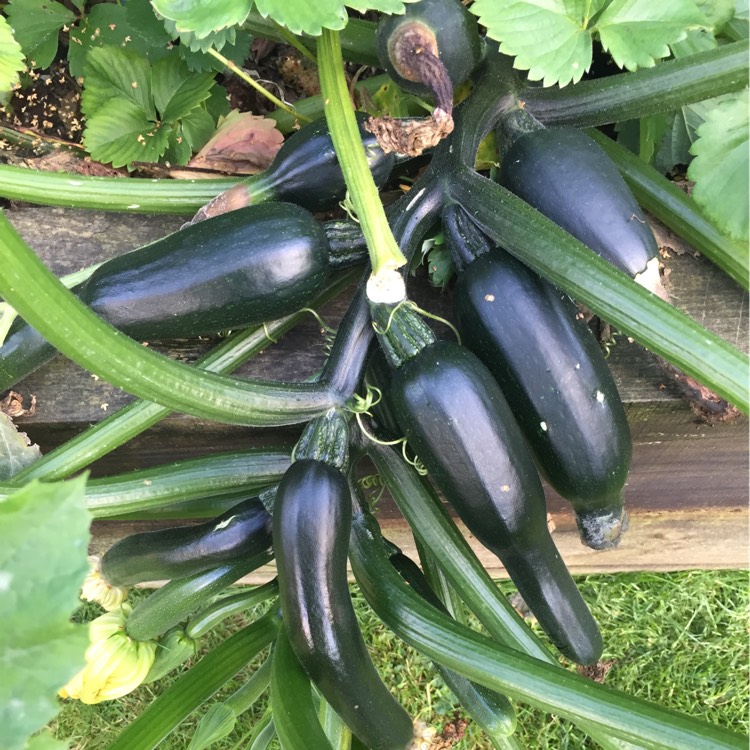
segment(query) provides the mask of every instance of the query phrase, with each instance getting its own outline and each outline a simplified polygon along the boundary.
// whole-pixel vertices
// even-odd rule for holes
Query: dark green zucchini
[[[601,655],[602,643],[598,627],[560,557],[548,530],[544,494],[534,463],[513,414],[491,373],[474,354],[453,342],[437,341],[415,312],[401,305],[393,314],[384,306],[374,306],[373,314],[382,331],[391,319],[387,335],[381,337],[388,360],[397,368],[387,394],[402,430],[432,479],[474,536],[500,559],[541,626],[564,655],[579,663],[593,663]]]
[[[632,445],[628,423],[616,386],[600,348],[571,299],[498,247],[492,247],[460,206],[450,206],[443,214],[444,237],[458,272],[453,298],[456,322],[464,344],[482,359],[497,380],[534,454],[538,467],[553,488],[573,505],[583,542],[597,550],[616,545],[626,520],[623,504],[623,492],[631,461]]]
[[[477,20],[459,0],[422,0],[406,4],[404,14],[384,16],[378,24],[376,44],[381,65],[400,87],[409,92],[422,96],[433,94],[433,90],[424,84],[418,74],[399,63],[399,56],[396,48],[407,32],[417,29],[427,42],[426,46],[444,65],[454,87],[464,83],[478,64],[482,56],[483,44],[478,32]]]
[[[659,277],[657,243],[637,202],[617,170],[605,153],[588,135],[574,128],[547,129],[541,128],[524,132],[511,143],[503,152],[499,179],[503,185],[608,261],[660,296],[667,296]]]
[[[357,737],[371,750],[404,750],[412,743],[412,722],[384,685],[373,665],[363,640],[349,594],[346,566],[352,510],[348,483],[342,471],[325,461],[302,459],[292,464],[279,485],[274,506],[274,551],[276,556],[282,612],[286,631],[294,651],[310,678],[331,706]]]
[[[306,305],[319,291],[334,269],[366,258],[361,237],[342,228],[339,222],[332,226],[333,244],[329,245],[326,229],[306,210],[290,203],[272,203],[249,206],[187,227],[164,238],[106,262],[73,292],[108,322],[133,337],[146,340],[204,335],[264,322],[289,314]],[[6,389],[55,355],[55,350],[33,329],[18,319],[0,350],[0,391]]]
[[[168,528],[134,534],[123,538],[109,549],[101,558],[101,571],[107,581],[115,586],[126,586],[147,581],[170,580],[190,576],[244,557],[254,557],[271,547],[271,516],[257,497],[241,502],[225,513],[210,521],[199,525]]]

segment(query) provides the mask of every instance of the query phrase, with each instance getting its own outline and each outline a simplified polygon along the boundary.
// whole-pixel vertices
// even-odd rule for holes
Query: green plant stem
[[[347,60],[369,66],[380,67],[375,42],[377,23],[349,17],[346,27],[340,33],[341,45],[343,57]],[[271,18],[265,18],[256,11],[251,11],[243,24],[243,28],[255,36],[283,43],[289,43],[286,36]],[[304,46],[312,50],[316,49],[320,43],[320,37],[310,37],[303,34],[300,39],[304,40]]]
[[[66,478],[137,436],[169,415],[170,409],[148,401],[136,400],[47,454],[13,476],[11,483],[19,486],[33,479],[52,481]],[[196,366],[212,372],[230,372],[241,364],[267,347],[271,340],[275,340],[296,326],[308,313],[303,310],[262,326],[238,332],[220,344],[198,361]],[[311,305],[317,307],[336,297],[360,274],[352,269],[333,279]]]
[[[235,185],[239,180],[235,178],[189,180],[120,178],[81,176],[58,172],[37,171],[26,168],[0,164],[0,197],[45,205],[150,214],[171,214],[190,215],[214,197]]]
[[[645,117],[654,114],[674,111],[685,105],[726,93],[740,91],[748,85],[748,40],[743,40],[692,55],[663,62],[653,67],[583,82],[564,88],[529,88],[520,96],[526,101],[526,109],[547,126],[560,126],[589,127]]]
[[[4,268],[0,282],[0,294],[17,309],[22,317],[53,345],[80,365],[126,391],[184,413],[222,422],[255,426],[275,426],[305,422],[338,404],[341,397],[324,383],[285,384],[263,381],[251,381],[205,372],[169,359],[143,346],[118,331],[98,317],[59,282],[28,247],[3,214],[0,218],[0,267]]]
[[[310,122],[309,118],[299,113],[293,108],[278,98],[262,86],[243,70],[232,61],[225,57],[219,52],[212,48],[207,52],[220,62],[242,80],[250,86],[262,96],[267,99],[280,109],[296,119]]]
[[[385,623],[405,641],[427,656],[479,683],[543,710],[613,733],[630,741],[668,750],[741,750],[747,747],[747,738],[605,687],[565,670],[561,670],[491,641],[435,611],[406,584],[389,564],[373,522],[367,522],[361,515],[354,519],[350,549],[350,559],[355,576],[369,603]]]
[[[276,612],[271,611],[252,624],[233,635],[195,665],[181,678],[171,685],[134,720],[130,723],[110,746],[107,750],[151,750],[174,730],[177,726],[235,675],[275,638],[280,622]]]
[[[399,268],[407,262],[394,239],[375,183],[369,168],[359,133],[343,70],[339,33],[324,29],[318,47],[320,83],[328,126],[346,184],[367,244],[374,275],[378,276],[381,272]]]
[[[588,134],[603,148],[620,172],[639,203],[669,228],[722,269],[738,283],[746,289],[750,288],[750,257],[747,246],[724,236],[701,212],[697,205],[680,188],[660,174],[651,166],[622,146],[593,128]]]
[[[469,170],[453,173],[448,188],[452,198],[463,206],[486,234],[528,266],[587,306],[595,313],[719,394],[746,414],[749,408],[747,385],[748,358],[721,338],[698,325],[686,315],[634,282],[503,187]]]

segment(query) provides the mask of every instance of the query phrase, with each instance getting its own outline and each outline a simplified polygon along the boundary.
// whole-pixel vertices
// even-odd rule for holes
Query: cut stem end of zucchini
[[[577,515],[576,519],[581,539],[584,544],[592,549],[599,550],[613,549],[619,545],[621,536],[627,529],[629,525],[629,518],[627,512],[621,507],[611,509],[606,509]]]

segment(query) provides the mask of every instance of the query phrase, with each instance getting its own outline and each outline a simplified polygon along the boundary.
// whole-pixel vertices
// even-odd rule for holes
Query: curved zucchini
[[[660,296],[666,296],[658,272],[658,247],[641,209],[616,168],[598,144],[586,134],[574,128],[542,129],[526,132],[516,139],[502,156],[499,182],[611,263]]]
[[[246,557],[254,557],[271,547],[271,516],[257,497],[241,502],[225,513],[206,523],[185,527],[174,527],[134,534],[122,539],[110,548],[101,558],[101,572],[108,582],[116,586],[126,586],[147,581],[168,580],[186,577]]]
[[[399,64],[394,48],[407,30],[418,28],[429,42],[432,51],[444,65],[454,87],[458,86],[466,81],[481,59],[483,49],[476,18],[463,5],[459,0],[422,0],[406,4],[404,14],[384,16],[379,23],[376,40],[378,55],[382,66],[402,89],[421,96],[432,95],[433,91],[422,83],[413,72]]]
[[[245,207],[187,227],[150,244],[107,261],[73,292],[108,322],[133,337],[146,340],[204,335],[269,321],[303,308],[321,289],[335,267],[363,259],[360,239],[335,227],[336,253],[331,255],[326,230],[307,210],[289,203],[269,203]],[[22,320],[16,320],[0,350],[0,392],[52,358],[56,351],[44,338]]]
[[[384,685],[371,661],[359,628],[349,594],[346,573],[346,562],[352,513],[350,493],[346,478],[336,467],[322,461],[303,459],[292,464],[279,485],[275,500],[273,535],[284,624],[295,654],[311,679],[331,706],[358,738],[371,750],[404,750],[412,742],[412,722]]]
[[[536,459],[538,467],[553,488],[573,505],[582,539],[589,546],[599,550],[617,545],[627,518],[623,506],[623,491],[630,467],[632,444],[626,415],[604,356],[588,326],[577,317],[577,308],[568,297],[496,246],[473,257],[472,248],[477,248],[470,219],[452,207],[444,212],[444,237],[460,268],[453,298],[457,326],[464,342],[487,366],[499,384]]]
[[[603,646],[598,628],[561,558],[548,531],[544,493],[534,464],[510,409],[492,374],[474,354],[453,342],[418,340],[420,321],[413,312],[401,306],[393,316],[389,332],[408,343],[392,342],[402,356],[387,395],[408,442],[428,471],[431,478],[475,537],[501,559],[517,588],[547,634],[564,655],[583,665],[598,660]],[[382,312],[374,310],[376,320],[384,329]],[[399,362],[386,351],[391,363]]]

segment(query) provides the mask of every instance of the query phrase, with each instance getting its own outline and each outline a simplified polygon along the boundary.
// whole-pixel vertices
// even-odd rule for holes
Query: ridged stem
[[[527,110],[547,126],[592,127],[676,110],[683,106],[723,94],[739,91],[748,85],[748,40],[742,40],[692,55],[663,62],[652,67],[583,82],[564,88],[528,88],[521,95]]]

